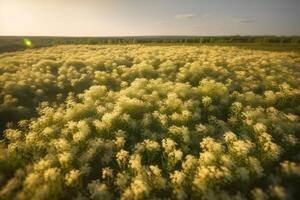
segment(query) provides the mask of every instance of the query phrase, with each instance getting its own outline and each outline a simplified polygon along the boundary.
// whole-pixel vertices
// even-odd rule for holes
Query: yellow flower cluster
[[[300,56],[295,53],[280,53],[240,49],[232,47],[204,46],[82,45],[71,46],[66,45],[53,47],[27,50],[20,52],[0,54],[0,128],[4,130],[0,138],[0,199],[83,199],[222,199],[297,199],[300,171],[299,143],[300,123]]]

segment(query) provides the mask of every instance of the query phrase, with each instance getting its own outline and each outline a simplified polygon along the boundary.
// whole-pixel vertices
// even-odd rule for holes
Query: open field
[[[300,44],[268,44],[250,43],[220,43],[216,44],[205,44],[208,46],[222,46],[235,47],[253,50],[271,51],[276,52],[295,52],[299,54],[300,54]]]
[[[187,45],[150,45],[61,45],[0,54],[0,128],[4,130],[0,137],[0,199],[175,199],[300,199],[300,151],[299,147],[300,127],[300,51],[299,44],[273,44],[263,45],[238,43],[233,46],[225,44]]]
[[[285,52],[291,51],[300,53],[300,36],[281,37],[277,36],[218,36],[212,37],[206,36],[161,36],[119,37],[36,37],[6,36],[0,36],[0,53],[7,52],[12,52],[20,50],[24,50],[28,48],[25,44],[24,40],[29,39],[31,42],[30,48],[36,48],[60,45],[72,45],[76,44],[85,45],[105,45],[109,44],[113,45],[143,44],[149,46],[172,46],[176,45],[189,46],[231,46],[240,47],[248,49],[271,51]]]

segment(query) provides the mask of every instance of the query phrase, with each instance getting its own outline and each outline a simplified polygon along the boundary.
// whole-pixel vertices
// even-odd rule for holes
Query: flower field
[[[96,45],[64,45],[16,52],[0,54],[0,124],[3,131],[0,135],[0,199],[106,199],[229,199],[300,199],[300,149],[299,145],[300,129],[300,55],[292,52],[275,52],[241,49],[236,47],[196,46]]]

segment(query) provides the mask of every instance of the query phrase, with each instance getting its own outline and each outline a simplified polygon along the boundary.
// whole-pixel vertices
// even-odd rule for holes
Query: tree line
[[[49,37],[31,36],[27,37],[19,36],[0,36],[0,52],[9,52],[13,51],[26,49],[27,47],[24,41],[24,39],[32,41],[32,47],[41,47],[58,45],[69,44],[89,44],[93,45],[100,44],[152,44],[150,43],[159,44],[209,44],[213,43],[224,44],[235,44],[239,43],[256,44],[300,44],[300,36],[241,36],[238,35],[234,36],[139,36],[131,37],[133,36],[115,37]]]

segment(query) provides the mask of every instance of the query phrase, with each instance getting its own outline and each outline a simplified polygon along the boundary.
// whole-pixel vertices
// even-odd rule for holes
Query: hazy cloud
[[[196,28],[203,28],[203,25],[194,25],[191,27]]]
[[[253,23],[257,20],[253,19],[240,19],[239,18],[238,23],[247,23],[245,24]]]
[[[204,14],[200,16],[202,17],[200,18],[206,19],[210,17],[212,15],[208,14]]]
[[[159,21],[154,23],[156,25],[165,25],[170,23],[167,21]]]
[[[175,15],[175,18],[178,19],[188,19],[197,17],[198,15],[190,13],[186,14],[181,14]]]

